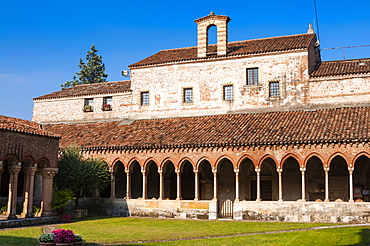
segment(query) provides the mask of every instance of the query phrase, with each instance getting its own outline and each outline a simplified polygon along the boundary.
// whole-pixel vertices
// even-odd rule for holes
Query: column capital
[[[193,168],[193,172],[196,173],[198,173],[199,169],[198,171],[198,168]]]
[[[161,174],[163,173],[163,170],[162,169],[158,169],[158,173]]]
[[[21,166],[17,166],[19,165],[15,166],[12,166],[8,167],[8,172],[12,174],[18,174],[21,169]]]
[[[260,168],[255,168],[255,172],[259,173],[261,170]]]
[[[180,174],[180,170],[177,166],[175,169],[175,173],[178,174]]]
[[[146,171],[144,167],[143,168],[142,166],[141,171],[144,176],[146,173]]]
[[[40,169],[39,169],[43,178],[48,178],[52,179],[58,171],[58,168],[42,168]]]
[[[282,173],[283,169],[281,168],[277,168],[277,172],[280,173]]]
[[[304,167],[300,168],[301,173],[302,172],[305,172],[307,170],[305,169],[307,168]]]
[[[354,171],[354,167],[348,167],[349,172],[353,172]]]
[[[125,173],[127,173],[125,174],[130,173],[130,169],[129,168],[125,168]]]
[[[330,168],[331,167],[324,167],[324,171],[327,172],[329,172]]]
[[[33,174],[37,171],[37,167],[28,167],[24,169],[24,172],[29,175],[35,175]]]
[[[237,175],[239,173],[239,169],[234,169],[234,171]]]
[[[212,169],[212,173],[217,174],[217,168],[213,167]]]

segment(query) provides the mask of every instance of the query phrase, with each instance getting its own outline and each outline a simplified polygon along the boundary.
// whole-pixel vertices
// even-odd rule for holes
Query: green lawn
[[[119,244],[142,241],[171,240],[200,237],[205,237],[251,233],[300,229],[320,226],[329,224],[294,223],[276,222],[260,222],[226,221],[190,220],[164,219],[130,218],[114,217],[116,218],[98,217],[91,217],[71,223],[57,225],[59,228],[70,229],[77,233],[82,235],[86,241],[85,245],[94,244],[103,244],[107,245],[112,244],[119,245]],[[249,244],[256,245],[315,245],[319,244],[332,245],[367,245],[370,241],[370,227],[347,227],[345,228],[338,228],[324,229],[312,231],[305,231],[243,236],[235,236],[223,238],[215,238],[194,240],[172,241],[153,243],[147,243],[143,245],[233,245],[238,244],[245,245]],[[37,238],[41,233],[42,227],[33,227],[31,228],[4,230],[0,230],[0,245],[38,245]]]

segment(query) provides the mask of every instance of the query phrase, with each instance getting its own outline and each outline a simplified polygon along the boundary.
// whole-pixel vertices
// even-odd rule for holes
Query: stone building
[[[357,222],[369,220],[370,196],[370,148],[369,144],[370,86],[370,59],[331,61],[321,61],[319,45],[312,27],[304,34],[231,42],[227,38],[229,17],[211,14],[195,21],[198,27],[198,45],[193,47],[163,50],[130,66],[131,80],[79,86],[35,98],[33,120],[43,125],[44,129],[62,136],[60,147],[78,143],[86,156],[104,158],[111,168],[112,180],[109,199],[98,202],[86,199],[86,206],[103,204],[108,213],[114,215],[127,215],[202,218],[232,217],[236,219],[255,219],[297,221]],[[217,30],[217,44],[208,44],[208,31],[214,25]]]
[[[8,219],[17,219],[16,214],[21,214],[22,217],[33,217],[32,210],[33,205],[41,207],[42,216],[50,216],[52,213],[50,205],[52,197],[53,178],[57,170],[57,158],[59,146],[59,136],[42,129],[41,125],[34,122],[3,116],[0,116],[0,205],[3,206],[7,205],[7,209],[6,213]]]

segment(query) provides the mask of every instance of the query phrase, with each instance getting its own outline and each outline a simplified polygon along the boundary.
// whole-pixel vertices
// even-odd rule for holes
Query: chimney
[[[315,33],[311,23],[309,23],[308,31],[307,32],[308,34],[312,34]]]
[[[211,26],[216,26],[217,30],[217,55],[226,55],[228,46],[228,23],[231,19],[228,16],[216,15],[212,11],[209,15],[195,20],[196,25],[197,23],[198,35],[198,57],[206,57],[208,52],[208,31]]]

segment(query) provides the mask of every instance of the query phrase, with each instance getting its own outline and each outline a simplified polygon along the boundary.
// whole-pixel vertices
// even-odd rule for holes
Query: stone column
[[[282,173],[283,169],[282,168],[278,168],[277,170],[279,179],[279,197],[278,201],[281,202],[283,201],[283,197],[282,186]]]
[[[8,220],[17,219],[16,213],[17,197],[17,196],[18,174],[21,168],[21,163],[17,164],[19,165],[13,166],[15,165],[8,167],[9,174],[10,172],[9,192],[8,198],[7,217]]]
[[[57,172],[59,168],[43,168],[41,169],[40,169],[42,177],[42,193],[41,212],[42,210],[41,216],[44,217],[52,216],[53,214],[50,203],[51,203],[52,199],[53,187],[53,178]]]
[[[330,169],[329,167],[325,167],[324,169],[325,173],[325,200],[323,201],[328,202],[330,201],[329,196],[329,178],[328,173]]]
[[[257,172],[257,181],[256,179],[257,188],[256,201],[261,201],[261,196],[260,198],[261,193],[260,188],[260,170],[258,167],[257,169],[255,169],[256,174]]]
[[[130,169],[128,168],[125,169],[126,177],[126,199],[130,199],[131,197],[131,188],[130,173]]]
[[[239,202],[239,169],[234,169],[235,175],[235,192],[236,190],[235,194],[236,192],[235,197],[235,202]]]
[[[115,176],[114,167],[110,167],[109,170],[109,171],[111,175],[111,183],[110,198],[116,198],[116,192],[115,185],[116,187]]]
[[[305,194],[306,193],[305,188],[305,174],[306,168],[300,168],[301,173],[302,177],[302,196],[301,200],[305,202],[306,201]]]
[[[349,172],[349,189],[350,193],[349,196],[350,194],[349,202],[354,202],[353,195],[353,173],[354,169],[351,164],[351,167],[348,168]]]
[[[199,183],[198,170],[199,169],[195,168],[192,170],[194,171],[195,179],[195,196],[194,200],[197,201],[199,200]]]
[[[214,185],[213,189],[214,193],[213,198],[214,201],[217,201],[217,168],[213,168],[212,170],[214,177]]]
[[[31,218],[35,216],[32,213],[33,204],[34,188],[34,176],[37,169],[37,165],[33,166],[35,167],[29,167],[25,169],[25,185],[24,200],[22,216],[27,218]]]
[[[176,200],[180,200],[181,198],[181,185],[180,180],[181,182],[180,177],[180,169],[176,168],[175,170],[177,177],[177,196]]]
[[[1,178],[3,171],[3,161],[0,161],[0,191],[1,189]],[[0,197],[1,199],[1,195],[0,193]]]
[[[142,197],[143,199],[147,199],[147,183],[146,185],[147,177],[146,172],[144,168],[142,168],[141,173],[142,171],[143,181],[143,186]]]
[[[163,198],[163,170],[161,169],[158,170],[160,180],[158,181],[160,181],[159,184],[159,200],[162,200]]]

